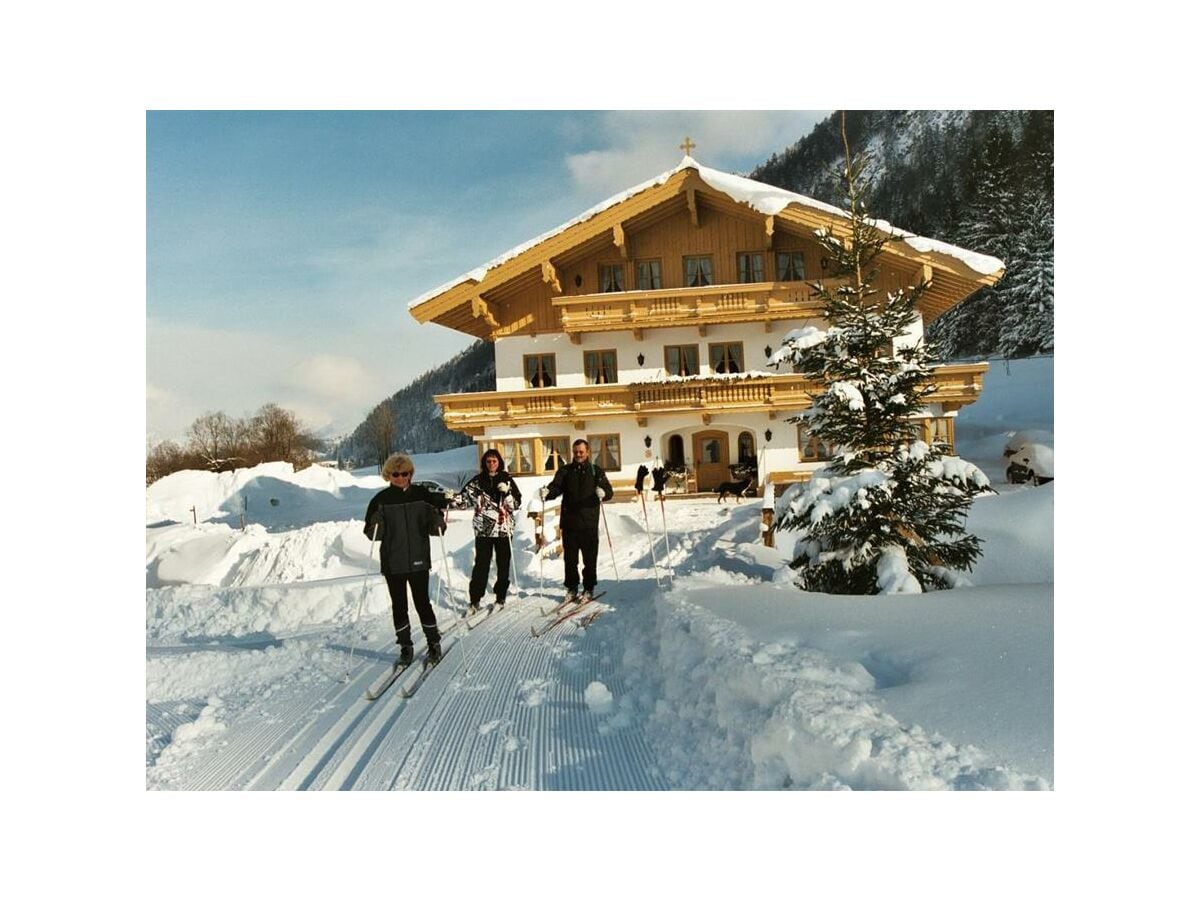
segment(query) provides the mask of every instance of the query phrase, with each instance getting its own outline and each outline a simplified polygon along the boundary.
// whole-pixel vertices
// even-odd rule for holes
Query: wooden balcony
[[[799,374],[740,378],[696,378],[673,381],[438,395],[433,398],[442,406],[446,427],[469,434],[482,434],[485,427],[577,423],[634,415],[642,425],[648,416],[666,413],[695,412],[705,423],[714,415],[730,411],[793,412],[810,406],[809,395],[818,391],[818,384]],[[937,367],[935,374],[936,390],[930,401],[945,404],[948,411],[975,401],[981,392],[986,363]]]
[[[634,291],[557,297],[551,301],[559,311],[564,331],[574,336],[589,332],[633,330],[640,339],[640,329],[688,326],[699,326],[703,335],[705,326],[718,324],[764,322],[768,331],[771,322],[785,319],[820,318],[821,305],[809,283],[793,281]],[[825,283],[831,290],[841,283],[843,279],[830,279]]]

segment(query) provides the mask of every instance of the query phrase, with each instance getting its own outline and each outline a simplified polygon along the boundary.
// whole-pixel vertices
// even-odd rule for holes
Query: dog
[[[750,489],[753,479],[747,478],[740,481],[731,481],[720,484],[717,490],[718,494],[718,503],[723,502],[727,495],[732,495],[736,496],[738,504],[743,497],[754,495]]]

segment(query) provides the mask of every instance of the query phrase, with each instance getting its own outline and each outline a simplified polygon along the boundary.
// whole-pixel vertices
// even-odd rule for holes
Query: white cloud
[[[465,336],[417,324],[401,306],[376,325],[333,317],[319,322],[303,337],[290,337],[271,332],[209,328],[168,323],[151,318],[147,323],[147,439],[154,443],[168,439],[181,441],[190,423],[205,412],[222,411],[236,418],[250,414],[271,401],[293,411],[309,428],[331,434],[347,433],[361,422],[369,408],[446,359],[470,342]]]
[[[608,148],[568,156],[567,165],[578,188],[601,199],[639,183],[675,166],[683,156],[681,145],[685,136],[690,137],[695,145],[691,155],[703,164],[728,171],[747,171],[806,136],[815,124],[828,116],[829,111],[711,111],[631,111],[606,113],[601,119],[603,132],[609,144]]]
[[[320,354],[305,358],[284,373],[282,384],[295,391],[332,402],[356,406],[378,398],[382,393],[382,388],[376,376],[369,372],[357,358]]]

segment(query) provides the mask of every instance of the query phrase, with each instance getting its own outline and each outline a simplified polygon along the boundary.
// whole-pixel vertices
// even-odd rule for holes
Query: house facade
[[[570,458],[570,442],[584,436],[616,488],[631,485],[638,466],[660,460],[677,472],[679,489],[707,491],[731,479],[731,466],[755,466],[760,483],[804,480],[827,459],[828,449],[787,418],[806,408],[819,386],[798,374],[778,371],[767,363],[790,331],[808,326],[825,327],[811,282],[836,283],[822,276],[829,263],[812,235],[817,228],[848,231],[848,214],[819,201],[706,167],[686,156],[678,167],[599,204],[577,218],[412,301],[409,312],[420,322],[433,322],[495,343],[496,391],[437,396],[447,427],[470,435],[481,449],[498,448],[514,475],[545,477]],[[902,340],[922,341],[925,323],[1003,275],[1001,261],[878,223],[879,228],[898,238],[885,245],[876,286],[884,291],[927,282],[919,307],[922,317]],[[934,392],[920,420],[926,436],[953,443],[957,410],[979,397],[986,363],[937,367]]]

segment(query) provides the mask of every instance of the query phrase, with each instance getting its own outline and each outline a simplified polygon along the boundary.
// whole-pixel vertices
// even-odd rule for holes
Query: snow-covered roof
[[[412,309],[466,282],[481,282],[488,272],[535,246],[625,201],[646,190],[662,184],[681,171],[692,168],[708,186],[765,215],[775,215],[794,204],[848,219],[851,214],[840,208],[805,196],[744,177],[703,166],[690,156],[685,156],[676,167],[640,184],[612,196],[559,226],[512,248],[499,256],[412,300],[407,307]],[[898,228],[880,218],[871,222],[880,230],[903,238],[904,242],[918,252],[943,254],[955,258],[982,275],[994,275],[1005,267],[1000,259],[967,250],[945,242],[916,235]]]

